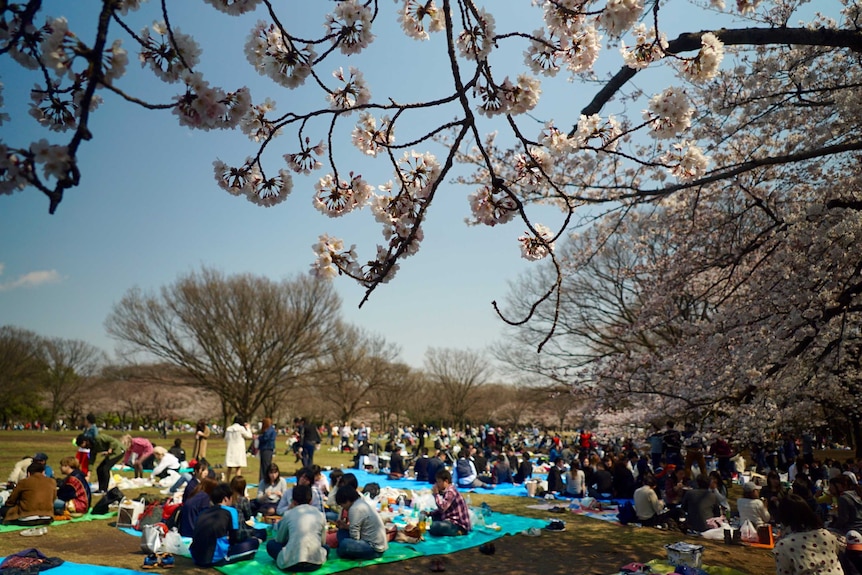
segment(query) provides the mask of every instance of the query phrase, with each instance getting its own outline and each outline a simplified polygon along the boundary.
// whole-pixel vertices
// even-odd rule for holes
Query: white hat
[[[855,530],[851,530],[846,533],[846,541],[848,550],[857,551],[862,551],[862,535],[859,531]]]

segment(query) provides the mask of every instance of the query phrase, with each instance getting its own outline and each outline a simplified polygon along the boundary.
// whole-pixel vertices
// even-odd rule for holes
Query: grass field
[[[446,557],[449,572],[525,575],[602,575],[614,573],[625,563],[665,557],[663,545],[682,540],[705,545],[704,559],[707,564],[733,568],[749,575],[767,575],[775,572],[771,551],[723,544],[647,528],[625,527],[568,513],[566,533],[546,533],[537,538],[522,536],[504,537],[496,542],[497,554],[491,558],[469,549]],[[37,538],[23,538],[16,532],[0,533],[0,557],[30,547],[36,547],[49,556],[58,556],[75,563],[104,565],[140,570],[144,556],[139,547],[139,540],[113,528],[111,519],[50,527],[47,535]],[[57,469],[60,457],[75,454],[74,432],[44,432],[17,431],[0,433],[0,479],[5,480],[15,462],[23,456],[42,451],[49,455],[49,463]],[[548,517],[547,512],[526,508],[537,501],[528,498],[496,496],[485,492],[472,495],[474,505],[487,502],[498,511],[543,519]],[[419,559],[361,568],[368,575],[407,575],[428,570],[428,558]],[[328,451],[325,443],[314,459],[319,465],[337,467],[350,465],[351,455]],[[284,455],[285,445],[280,439],[275,459],[284,474],[292,474],[299,465],[292,454]],[[208,457],[214,465],[223,462],[225,447],[223,439],[215,437],[208,442]],[[178,557],[173,572],[179,574],[216,573],[211,569],[196,568],[189,559]],[[188,450],[192,445],[192,434],[169,435],[167,440],[159,440],[157,434],[140,433],[161,445],[170,446],[175,437],[180,437]],[[249,458],[249,466],[244,475],[257,478],[257,459]],[[126,494],[135,497],[139,492],[133,491]]]

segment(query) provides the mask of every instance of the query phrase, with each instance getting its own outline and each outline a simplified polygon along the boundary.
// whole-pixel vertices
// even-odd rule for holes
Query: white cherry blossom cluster
[[[248,136],[251,141],[260,142],[280,135],[281,130],[275,127],[274,123],[266,118],[266,114],[275,110],[277,104],[269,98],[266,98],[262,104],[252,106],[248,113],[243,116],[239,125],[242,132]]]
[[[551,154],[559,157],[563,157],[573,151],[577,146],[575,139],[569,137],[567,133],[561,130],[551,122],[547,122],[539,137],[539,143],[550,151]]]
[[[612,114],[604,121],[597,113],[589,116],[580,115],[577,127],[577,143],[582,146],[586,146],[590,145],[590,141],[596,139],[600,140],[600,147],[607,150],[614,150],[617,148],[622,131],[621,125]]]
[[[495,36],[495,21],[493,15],[481,8],[476,22],[471,24],[460,33],[457,40],[457,44],[462,55],[466,58],[472,60],[486,60],[491,51],[494,46]]]
[[[619,37],[636,23],[640,18],[643,12],[643,4],[641,0],[608,0],[607,4],[600,14],[597,19],[597,23],[608,32],[610,36],[615,38]]]
[[[251,158],[247,158],[245,163],[240,167],[232,167],[220,160],[213,161],[215,179],[220,188],[235,196],[244,196],[248,201],[263,207],[272,207],[284,201],[293,189],[292,175],[286,170],[279,170],[277,177],[266,178],[263,174],[258,163]]]
[[[629,49],[624,42],[620,41],[620,51],[627,66],[634,69],[642,69],[646,68],[654,62],[663,58],[668,45],[666,36],[663,32],[656,37],[656,30],[653,26],[647,31],[645,24],[639,24],[633,31],[636,38],[636,45]]]
[[[46,33],[43,37],[40,48],[42,63],[59,77],[66,75],[73,76],[72,65],[75,58],[74,48],[78,43],[74,40],[74,36],[69,30],[66,18],[60,17],[47,20],[45,28]]]
[[[590,71],[598,58],[600,51],[600,43],[601,37],[594,26],[586,26],[574,30],[571,34],[562,36],[553,36],[546,40],[544,28],[533,32],[533,38],[524,53],[524,61],[534,73],[554,77],[560,70],[562,65],[573,74],[578,74]]]
[[[25,161],[20,154],[10,150],[6,145],[0,142],[0,194],[5,195],[11,195],[13,192],[23,190],[29,183],[32,166],[29,162]]]
[[[313,251],[317,254],[317,258],[311,266],[311,272],[314,276],[325,279],[332,279],[339,274],[339,270],[343,270],[353,277],[358,277],[361,273],[354,244],[348,251],[344,251],[344,245],[343,240],[322,233],[319,238],[317,243],[312,246]]]
[[[327,16],[325,25],[332,38],[333,43],[337,43],[342,54],[349,55],[358,53],[365,49],[375,39],[371,31],[372,25],[372,14],[370,6],[362,4],[356,0],[346,0],[337,3],[333,13]]]
[[[673,144],[673,149],[659,158],[666,165],[669,173],[680,181],[689,181],[702,177],[706,172],[709,164],[709,160],[702,150],[692,142],[684,140]]]
[[[290,153],[283,156],[288,165],[294,172],[306,175],[322,167],[322,163],[316,158],[322,157],[327,148],[326,144],[322,141],[312,147],[310,144],[310,138],[306,138],[304,144],[302,144],[300,152],[296,153]]]
[[[490,226],[507,223],[513,220],[518,213],[518,204],[509,194],[502,190],[493,188],[486,183],[468,197],[473,218],[471,221],[468,217],[465,221],[470,225],[484,224]]]
[[[540,82],[535,78],[526,74],[520,74],[517,79],[517,84],[513,84],[507,76],[501,86],[497,86],[490,84],[479,86],[473,91],[479,94],[481,101],[479,108],[479,112],[489,117],[508,114],[517,115],[533,109],[538,102],[541,93]]]
[[[330,217],[339,217],[365,205],[372,194],[372,187],[358,174],[350,172],[350,180],[337,179],[331,174],[327,174],[318,180],[314,187],[316,191],[313,197],[313,205],[320,212]]]
[[[535,235],[528,231],[517,239],[521,245],[521,252],[522,258],[532,261],[538,261],[550,255],[554,250],[554,243],[551,241],[553,237],[553,233],[548,227],[541,224],[534,224]]]
[[[370,101],[371,95],[363,76],[362,72],[353,67],[349,67],[349,73],[346,77],[342,68],[339,68],[333,72],[333,77],[345,84],[342,87],[332,91],[328,96],[329,101],[335,109],[346,110],[365,105]]]
[[[126,15],[130,12],[136,11],[140,8],[142,4],[149,0],[118,0],[117,4],[117,8],[118,12],[122,15]]]
[[[192,71],[199,62],[201,50],[196,41],[190,36],[181,32],[178,28],[173,28],[171,38],[167,38],[168,30],[164,21],[152,23],[152,31],[159,36],[158,38],[151,34],[150,27],[142,29],[140,33],[142,47],[139,53],[139,59],[142,66],[148,66],[158,78],[169,83],[179,82],[184,71]]]
[[[649,122],[651,129],[650,134],[655,138],[660,139],[673,138],[690,127],[693,110],[684,91],[676,88],[671,87],[650,99],[648,110],[644,110],[643,117]]]
[[[712,79],[717,75],[719,68],[724,56],[724,44],[711,32],[702,35],[701,40],[702,46],[696,57],[689,59],[684,59],[682,65],[682,70],[685,77],[696,82],[704,82]]]
[[[524,190],[528,192],[535,191],[548,186],[554,166],[553,157],[544,149],[540,147],[531,147],[528,153],[521,153],[516,155],[514,163],[514,181]]]
[[[31,145],[30,150],[32,154],[34,162],[38,165],[42,165],[42,170],[45,177],[60,180],[66,178],[71,167],[71,158],[69,155],[67,146],[50,144],[46,139],[42,139]]]
[[[586,15],[584,12],[586,6],[590,0],[543,0],[541,3],[543,7],[543,19],[548,29],[551,34],[560,37],[570,36],[576,33],[578,29],[582,28],[586,21]]]
[[[399,11],[398,20],[403,30],[407,36],[418,40],[429,40],[429,32],[439,32],[445,28],[444,13],[437,6],[434,0],[403,0],[403,6]]]
[[[369,112],[365,111],[360,114],[360,118],[352,132],[352,141],[354,146],[368,156],[375,157],[380,152],[394,142],[394,129],[388,116],[381,117],[380,127],[378,128],[377,119]]]
[[[204,0],[206,2],[225,14],[236,16],[252,11],[260,4],[261,0]]]
[[[173,98],[178,102],[173,108],[173,113],[179,117],[180,124],[188,127],[205,130],[218,129],[227,129],[237,126],[242,118],[251,111],[251,98],[247,88],[242,88],[234,92],[228,93],[221,89],[210,87],[208,82],[204,80],[201,74],[184,71],[181,76],[182,81],[186,84],[186,93]]]
[[[312,44],[308,44],[302,48],[297,48],[293,41],[285,37],[281,30],[273,24],[268,24],[263,21],[259,21],[250,33],[245,46],[245,50],[247,59],[258,73],[268,77],[279,85],[292,89],[302,85],[311,73],[311,64],[317,56]]]

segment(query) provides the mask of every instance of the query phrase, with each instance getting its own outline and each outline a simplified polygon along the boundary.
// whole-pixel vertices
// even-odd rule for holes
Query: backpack
[[[123,500],[125,496],[116,486],[107,491],[103,497],[92,507],[91,514],[98,515],[104,515],[109,513],[109,506],[114,503],[117,503]]]
[[[378,483],[371,482],[365,485],[362,491],[370,496],[373,499],[379,495],[380,491],[380,487]]]
[[[144,526],[159,523],[163,521],[163,505],[159,500],[151,503],[146,506],[139,519],[137,528],[142,531],[143,531]]]
[[[619,506],[617,517],[620,524],[627,525],[632,522],[637,521],[637,514],[632,502],[626,501]]]
[[[465,458],[462,458],[456,461],[456,470],[457,478],[459,482],[464,478],[470,476],[472,472],[469,461]]]

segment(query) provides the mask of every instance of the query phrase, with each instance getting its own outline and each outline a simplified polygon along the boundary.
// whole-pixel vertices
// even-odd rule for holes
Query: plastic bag
[[[162,537],[164,532],[160,527],[154,524],[143,525],[140,545],[142,550],[143,551],[148,554],[161,552],[160,551],[163,545]]]
[[[176,528],[172,528],[164,537],[162,544],[162,549],[164,552],[171,553],[175,555],[189,556],[189,547],[187,543],[183,541],[183,539]]]
[[[759,541],[757,530],[754,526],[751,521],[747,520],[740,525],[741,541],[756,543]]]

